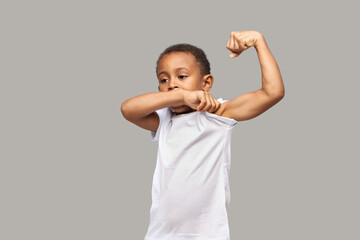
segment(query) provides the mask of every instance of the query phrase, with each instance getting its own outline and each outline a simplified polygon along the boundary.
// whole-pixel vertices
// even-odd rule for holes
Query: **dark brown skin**
[[[212,97],[210,90],[214,81],[213,75],[209,74],[202,77],[199,66],[192,54],[181,52],[174,52],[164,56],[159,62],[157,71],[159,84],[158,88],[160,92],[147,93],[128,99],[122,103],[121,110],[124,117],[135,124],[145,129],[156,132],[159,124],[159,117],[155,111],[162,108],[167,107],[171,108],[177,114],[182,114],[197,111],[203,112],[206,111],[217,115],[234,119],[238,121],[248,120],[261,114],[281,100],[284,97],[285,91],[279,68],[267,45],[264,37],[258,31],[233,31],[230,35],[226,48],[231,51],[230,58],[237,57],[244,51],[251,47],[255,48],[257,52],[262,73],[262,88],[255,91],[243,94],[222,104]]]

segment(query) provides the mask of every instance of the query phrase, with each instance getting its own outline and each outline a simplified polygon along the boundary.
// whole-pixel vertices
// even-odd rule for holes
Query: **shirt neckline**
[[[174,118],[178,118],[183,117],[191,115],[189,114],[200,113],[198,111],[194,111],[192,112],[181,114],[176,114],[172,113],[172,117]]]

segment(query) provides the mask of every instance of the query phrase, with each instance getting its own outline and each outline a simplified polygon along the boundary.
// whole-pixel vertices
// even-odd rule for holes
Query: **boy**
[[[153,178],[152,195],[152,204],[150,212],[150,221],[145,240],[230,240],[227,211],[230,201],[230,189],[229,182],[231,133],[234,126],[240,121],[248,120],[261,114],[281,100],[285,92],[279,68],[267,45],[263,36],[258,31],[235,31],[231,33],[226,47],[231,51],[230,58],[238,57],[244,50],[255,46],[258,56],[262,73],[262,88],[256,91],[247,93],[230,100],[214,99],[210,92],[214,80],[210,72],[210,65],[205,54],[201,49],[189,44],[179,44],[168,47],[158,58],[156,71],[159,82],[158,88],[159,92],[148,93],[128,99],[122,103],[121,110],[124,117],[131,122],[151,132],[152,141],[159,141],[159,145],[156,166]]]

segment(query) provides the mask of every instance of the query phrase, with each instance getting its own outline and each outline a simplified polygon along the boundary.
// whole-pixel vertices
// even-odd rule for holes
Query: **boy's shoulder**
[[[212,114],[214,114],[220,116],[222,116],[226,107],[228,100],[224,100],[223,98],[219,98],[217,99],[221,104],[217,111]]]

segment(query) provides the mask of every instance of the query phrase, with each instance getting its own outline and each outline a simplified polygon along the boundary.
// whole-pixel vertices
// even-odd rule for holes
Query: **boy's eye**
[[[180,74],[179,79],[183,79],[187,77],[188,76],[182,75],[181,76]],[[167,80],[169,79],[163,79],[159,81],[162,83],[163,83]]]

